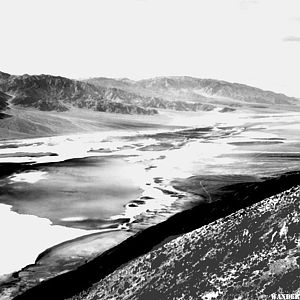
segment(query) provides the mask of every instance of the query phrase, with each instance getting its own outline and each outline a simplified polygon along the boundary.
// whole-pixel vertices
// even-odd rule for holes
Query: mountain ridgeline
[[[235,83],[231,83],[224,81],[209,79],[201,79],[189,77],[163,77],[138,81],[139,86],[143,88],[160,92],[158,93],[172,92],[179,95],[182,95],[187,98],[188,94],[190,99],[196,99],[200,100],[203,99],[218,98],[239,101],[246,103],[269,104],[288,105],[296,103],[297,99],[269,91],[265,91],[260,89],[242,84]]]
[[[5,110],[9,103],[13,105],[34,108],[45,111],[56,111],[61,112],[69,110],[73,107],[90,109],[96,111],[130,114],[141,114],[150,115],[157,114],[159,109],[168,109],[182,111],[209,111],[217,109],[222,112],[226,112],[234,110],[241,106],[253,107],[288,106],[297,104],[298,99],[240,84],[208,79],[200,79],[189,77],[162,77],[137,81],[126,79],[93,78],[79,81],[57,76],[45,75],[24,75],[18,76],[0,72],[0,110]]]
[[[68,110],[73,106],[81,108],[85,108],[92,109],[96,111],[101,111],[121,113],[154,114],[158,112],[154,109],[149,109],[125,103],[117,100],[120,99],[119,94],[125,97],[134,97],[131,95],[124,95],[125,91],[120,91],[116,89],[100,88],[88,83],[55,76],[45,75],[31,76],[26,74],[21,76],[11,76],[0,82],[0,90],[12,96],[11,104],[16,105],[20,105],[26,107],[31,107],[46,111],[56,110],[60,112]]]

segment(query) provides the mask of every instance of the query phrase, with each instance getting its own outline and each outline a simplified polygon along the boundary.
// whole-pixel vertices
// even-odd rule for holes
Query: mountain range
[[[69,110],[73,107],[90,109],[96,111],[130,114],[143,114],[150,115],[157,114],[159,109],[168,109],[182,111],[209,111],[217,109],[222,112],[234,110],[241,106],[253,107],[286,106],[297,105],[298,99],[281,94],[267,91],[241,84],[209,79],[201,79],[184,76],[163,77],[134,81],[126,78],[114,79],[100,77],[83,80],[74,80],[58,76],[46,75],[11,75],[0,71],[0,110],[5,110],[9,104],[25,107],[29,107],[44,111],[56,111],[61,112]]]
[[[92,78],[85,81],[97,86],[113,87],[133,91],[140,94],[159,97],[171,101],[183,101],[197,103],[211,103],[209,104],[223,103],[224,105],[237,106],[241,105],[241,103],[275,105],[292,105],[297,103],[298,99],[281,94],[263,90],[243,84],[236,83],[232,83],[224,81],[211,79],[202,79],[185,76],[174,76],[170,77],[159,77],[137,81],[135,81],[125,78],[122,79]]]

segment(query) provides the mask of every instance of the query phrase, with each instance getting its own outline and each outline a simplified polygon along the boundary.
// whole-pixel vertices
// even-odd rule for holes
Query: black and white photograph
[[[259,300],[300,299],[300,0],[0,0],[0,300]]]

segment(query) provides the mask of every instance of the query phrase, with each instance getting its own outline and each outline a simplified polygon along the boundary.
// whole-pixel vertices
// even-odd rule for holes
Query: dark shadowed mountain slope
[[[72,106],[91,109],[98,111],[102,111],[122,113],[153,114],[158,112],[153,109],[149,109],[121,101],[120,94],[124,98],[130,98],[134,95],[128,95],[127,91],[123,91],[116,89],[111,89],[104,87],[97,87],[88,83],[69,79],[62,77],[46,75],[23,75],[21,76],[13,76],[5,77],[0,83],[0,88],[3,91],[13,95],[12,104],[17,105],[21,105],[27,107],[33,107],[42,110],[50,110],[63,111],[67,110]]]
[[[11,97],[8,95],[0,91],[0,119],[2,119],[7,117],[10,116],[2,112],[3,111],[7,109],[8,107],[8,101]]]
[[[195,111],[200,110],[205,111],[212,110],[216,107],[213,105],[198,103],[190,103],[183,101],[169,101],[158,97],[143,95],[128,88],[134,83],[128,79],[110,79],[100,78],[100,83],[96,80],[86,81],[79,81],[57,76],[45,75],[26,75],[17,76],[1,73],[0,80],[0,90],[13,96],[11,103],[15,105],[20,105],[26,107],[32,107],[40,110],[49,111],[53,110],[60,111],[66,111],[72,106],[100,111],[130,114],[157,114],[156,108],[169,109],[184,111]]]
[[[6,109],[7,105],[8,105],[7,101],[11,98],[10,96],[0,91],[0,111]]]
[[[11,75],[7,73],[1,72],[0,70],[0,84],[4,83],[8,80]]]

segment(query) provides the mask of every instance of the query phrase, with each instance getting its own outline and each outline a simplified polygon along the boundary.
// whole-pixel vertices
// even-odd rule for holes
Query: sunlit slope
[[[291,105],[299,104],[299,100],[293,97],[289,97],[283,94],[270,91],[266,91],[261,89],[243,84],[226,82],[221,80],[195,78],[186,76],[171,76],[167,77],[159,77],[136,81],[124,79],[93,78],[86,81],[99,86],[104,85],[108,87],[118,87],[138,93],[150,96],[154,96],[173,101],[178,100],[200,103],[231,105],[233,107],[238,107],[242,105],[254,106]]]

